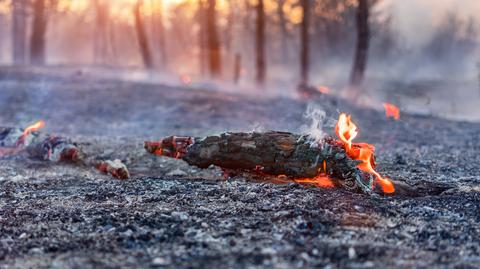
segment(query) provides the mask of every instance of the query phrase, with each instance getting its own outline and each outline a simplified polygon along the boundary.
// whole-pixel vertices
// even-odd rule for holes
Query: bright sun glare
[[[109,11],[111,18],[122,20],[131,21],[133,20],[132,13],[132,9],[139,0],[98,0],[109,6]],[[197,1],[195,0],[143,0],[142,11],[144,14],[149,15],[161,9],[167,13],[172,8],[183,3],[188,3],[196,5]],[[80,12],[90,8],[92,4],[92,0],[60,0],[58,10],[67,11],[67,10]],[[221,9],[226,6],[226,0],[217,1],[217,8]]]

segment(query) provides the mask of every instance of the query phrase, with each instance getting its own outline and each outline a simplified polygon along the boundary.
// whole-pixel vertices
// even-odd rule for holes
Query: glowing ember
[[[33,132],[35,132],[45,127],[45,122],[43,121],[38,121],[38,122],[30,126],[25,129],[22,135],[17,141],[17,146],[24,145],[25,145],[25,141],[28,136]]]
[[[309,184],[314,185],[318,187],[325,188],[333,188],[334,186],[333,182],[332,181],[327,175],[319,175],[313,178],[296,179],[294,180],[296,183],[303,184]]]
[[[323,161],[323,167],[319,169],[319,173],[316,177],[312,178],[310,178],[294,179],[295,182],[302,184],[310,184],[323,188],[331,188],[335,187],[334,183],[328,175],[327,172],[327,166],[326,161]]]
[[[330,93],[330,89],[328,87],[324,86],[321,86],[317,87],[318,92],[322,93],[323,94],[328,94]]]
[[[192,79],[189,75],[182,75],[180,78],[181,82],[185,85],[189,85],[191,84],[193,80]]]
[[[375,149],[374,146],[366,143],[352,143],[352,142],[358,134],[357,127],[351,120],[350,115],[343,113],[340,116],[335,130],[337,135],[345,145],[345,149],[349,157],[355,160],[363,161],[357,166],[361,170],[367,172],[375,176],[377,182],[381,187],[384,193],[393,193],[395,190],[393,183],[387,178],[382,177],[379,173],[374,170],[375,166],[374,153]]]
[[[400,118],[400,109],[396,106],[392,104],[388,103],[384,103],[383,105],[385,109],[385,113],[387,118],[388,119],[392,118],[390,119],[399,120]]]

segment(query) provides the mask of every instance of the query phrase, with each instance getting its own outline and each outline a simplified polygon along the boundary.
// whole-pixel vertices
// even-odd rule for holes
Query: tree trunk
[[[225,31],[225,52],[227,56],[228,57],[232,56],[231,55],[232,46],[234,37],[235,37],[233,31],[235,24],[235,8],[234,4],[235,0],[229,0],[228,3],[228,8],[227,23]]]
[[[301,27],[301,56],[300,54],[301,62],[301,66],[300,70],[301,76],[301,84],[305,86],[309,84],[310,59],[310,38],[309,34],[310,20],[310,0],[302,0],[303,17]]]
[[[199,28],[198,36],[199,48],[199,63],[200,73],[203,77],[204,76],[206,72],[206,33],[206,28],[205,9],[204,5],[203,0],[198,0],[198,11],[197,16]]]
[[[222,68],[221,64],[222,60],[219,37],[218,36],[218,32],[216,22],[216,0],[208,0],[207,15],[206,22],[207,20],[207,33],[208,49],[209,57],[208,55],[209,63],[210,75],[213,77],[220,77]]]
[[[45,56],[46,42],[45,37],[47,29],[47,17],[46,13],[45,0],[36,0],[33,4],[33,10],[32,31],[30,45],[30,58],[31,64],[36,65],[45,65]]]
[[[279,20],[279,25],[281,33],[281,49],[282,53],[281,57],[282,59],[282,63],[287,63],[289,58],[288,43],[288,32],[286,24],[286,20],[284,10],[285,0],[279,0],[277,5],[277,12]]]
[[[234,63],[234,83],[237,85],[240,79],[242,68],[242,58],[240,53],[236,53],[238,54],[235,54]]]
[[[265,47],[265,19],[264,0],[258,0],[258,3],[256,7],[257,14],[256,27],[256,80],[259,85],[265,85],[266,71]]]
[[[22,65],[26,64],[27,34],[26,35],[27,23],[27,2],[24,0],[17,0],[12,3],[12,41],[13,63],[16,65]]]
[[[148,69],[153,69],[154,66],[151,52],[149,43],[144,24],[143,17],[141,12],[142,0],[138,0],[134,8],[135,24],[140,51],[142,58],[144,66]]]
[[[357,42],[354,63],[351,75],[351,85],[355,87],[360,86],[364,79],[364,74],[366,69],[368,52],[369,45],[370,33],[368,21],[369,17],[369,7],[368,0],[358,0],[358,6],[356,14],[357,36]]]
[[[160,63],[162,67],[162,68],[166,68],[168,64],[168,60],[166,44],[166,34],[163,17],[163,0],[151,0],[152,4],[152,6],[157,7],[155,14],[153,16],[152,14],[153,18],[154,25],[153,29],[156,29],[157,42],[157,46],[160,53]]]
[[[106,64],[106,59],[108,52],[108,31],[107,27],[108,21],[108,10],[106,4],[98,0],[94,0],[94,3],[96,15],[95,31],[94,44],[94,62],[97,64]]]

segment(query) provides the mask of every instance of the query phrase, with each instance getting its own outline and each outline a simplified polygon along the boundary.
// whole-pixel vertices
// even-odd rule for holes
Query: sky
[[[441,23],[442,18],[449,12],[455,12],[463,18],[476,17],[480,14],[480,0],[384,0],[378,8],[390,11],[393,15],[393,23],[394,29],[404,37],[406,43],[411,46],[418,46],[424,44],[429,38],[434,31],[435,27]]]

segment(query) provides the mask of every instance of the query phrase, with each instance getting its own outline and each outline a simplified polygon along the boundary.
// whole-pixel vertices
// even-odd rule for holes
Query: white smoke
[[[312,139],[314,143],[318,143],[323,140],[326,135],[323,129],[325,123],[326,117],[326,113],[320,105],[313,103],[309,103],[305,112],[304,116],[309,123],[309,124],[302,126],[302,133],[308,134]]]

